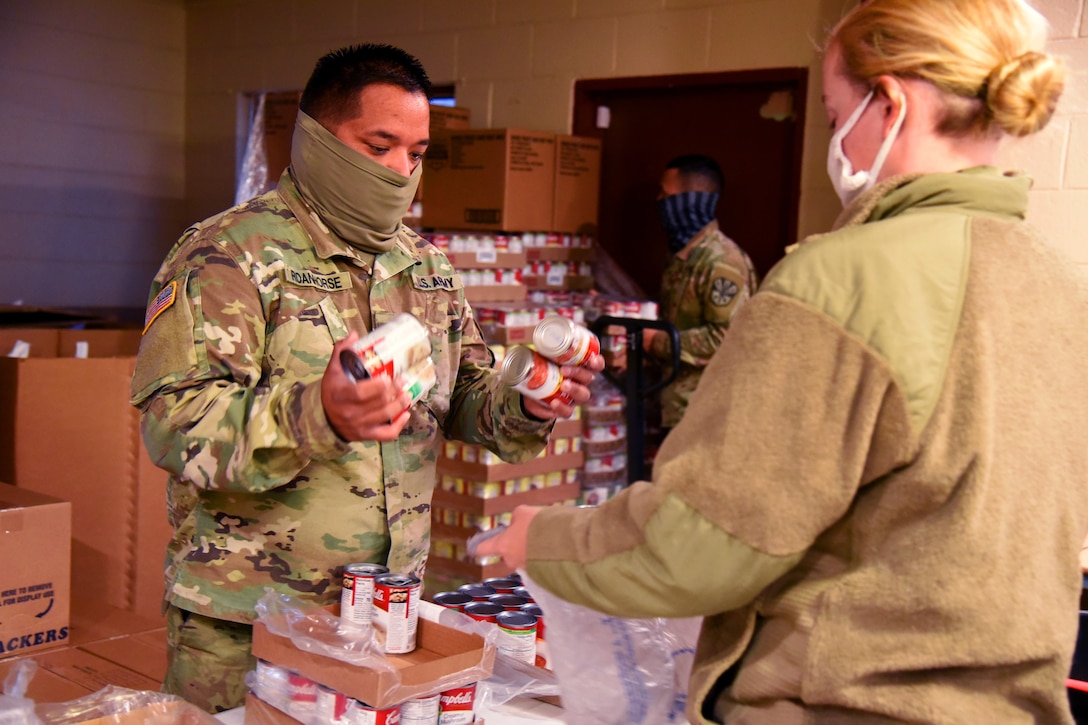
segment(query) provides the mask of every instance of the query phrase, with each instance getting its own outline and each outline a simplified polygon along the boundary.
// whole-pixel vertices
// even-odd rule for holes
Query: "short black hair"
[[[420,61],[402,49],[390,45],[367,43],[346,47],[329,53],[318,60],[301,96],[299,109],[324,125],[348,120],[358,115],[358,100],[360,92],[371,84],[391,84],[413,93],[421,93],[430,98],[432,85]]]
[[[721,193],[724,186],[724,179],[722,171],[718,163],[708,156],[696,154],[689,154],[676,157],[667,163],[665,169],[676,169],[679,173],[682,180],[687,181],[692,177],[697,177],[708,182],[712,192]]]

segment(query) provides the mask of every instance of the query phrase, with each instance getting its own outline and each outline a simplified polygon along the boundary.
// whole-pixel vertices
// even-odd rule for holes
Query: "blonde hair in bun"
[[[951,135],[1006,133],[1017,137],[1040,131],[1052,117],[1064,87],[1066,66],[1044,51],[1048,21],[1025,0],[867,0],[844,17],[830,33],[828,45],[839,44],[846,73],[867,87],[880,75],[891,75],[928,81],[943,92],[946,110],[936,130]]]

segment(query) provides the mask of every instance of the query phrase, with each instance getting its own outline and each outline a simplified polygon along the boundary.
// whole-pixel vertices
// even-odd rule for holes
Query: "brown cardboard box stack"
[[[432,242],[459,232],[468,234],[472,245],[474,235],[498,234],[527,255],[520,282],[528,290],[556,291],[587,290],[594,286],[590,266],[593,256],[592,241],[596,232],[601,156],[600,140],[519,129],[474,129],[450,131],[433,144],[424,160],[429,194],[421,216],[424,227],[438,230]],[[469,297],[471,302],[518,301],[511,297]],[[459,252],[455,237],[450,244],[453,252]]]
[[[129,385],[141,331],[130,329],[61,329],[46,327],[0,327],[0,436],[0,511],[0,629],[0,680],[29,659],[38,665],[26,696],[39,703],[68,702],[111,685],[158,692],[166,667],[165,623],[161,613],[164,552],[171,532],[166,520],[165,475],[148,460],[140,439],[136,411],[128,404]],[[6,357],[11,351],[27,357]]]

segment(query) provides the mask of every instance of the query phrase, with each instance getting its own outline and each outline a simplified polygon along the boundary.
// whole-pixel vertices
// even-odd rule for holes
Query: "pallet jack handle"
[[[657,320],[606,316],[601,316],[594,320],[590,329],[601,338],[609,327],[624,327],[626,335],[626,370],[622,381],[609,371],[604,371],[605,377],[625,392],[626,402],[625,411],[627,435],[627,466],[629,483],[644,479],[645,411],[645,397],[671,383],[678,374],[680,367],[680,344],[679,333],[671,323]],[[663,331],[670,336],[672,353],[670,370],[664,379],[645,388],[643,362],[642,333],[643,329],[655,329]]]

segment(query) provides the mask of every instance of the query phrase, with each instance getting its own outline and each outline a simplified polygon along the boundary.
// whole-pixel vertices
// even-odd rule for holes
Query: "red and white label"
[[[468,725],[474,722],[474,708],[476,684],[473,683],[464,687],[450,689],[440,693],[440,711],[438,721],[439,725]]]
[[[399,725],[401,721],[400,707],[396,706],[386,709],[376,709],[354,700],[350,712],[352,725]]]

